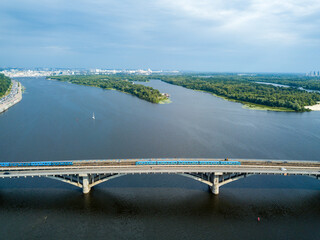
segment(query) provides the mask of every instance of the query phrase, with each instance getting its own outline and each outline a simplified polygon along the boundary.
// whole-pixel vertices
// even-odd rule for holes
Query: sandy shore
[[[310,106],[306,106],[304,107],[313,111],[320,111],[320,102],[319,102],[315,105]]]

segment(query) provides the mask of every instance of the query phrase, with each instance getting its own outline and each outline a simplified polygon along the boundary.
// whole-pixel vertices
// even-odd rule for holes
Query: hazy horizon
[[[0,67],[10,67],[33,68],[37,67],[66,68],[142,69],[192,71],[196,72],[271,73],[303,73],[320,70],[320,2],[315,0],[289,0],[285,2],[256,0],[233,1],[213,0],[177,0],[173,2],[166,0],[147,1],[143,0],[134,1],[96,0],[89,1],[85,0],[76,1],[48,0],[40,1],[2,0],[0,4],[0,50],[2,54],[0,61]]]
[[[290,74],[305,75],[306,73],[313,72],[313,69],[312,71],[304,72],[271,72],[273,71],[267,72],[260,72],[238,71],[210,71],[184,70],[174,69],[170,70],[166,69],[150,69],[153,71],[157,71],[170,72],[177,71],[181,74],[186,73],[190,73],[190,74],[194,73],[211,74],[281,74]],[[135,68],[137,69],[131,68],[103,68],[105,67],[97,68],[75,67],[42,67],[40,66],[30,67],[8,66],[0,66],[0,72],[2,68],[3,69],[17,69],[34,70],[39,69],[39,71],[47,69],[50,70],[50,69],[73,70],[82,70],[87,71],[96,69],[109,70],[125,71],[136,70],[148,70],[148,68],[147,67],[143,68]]]

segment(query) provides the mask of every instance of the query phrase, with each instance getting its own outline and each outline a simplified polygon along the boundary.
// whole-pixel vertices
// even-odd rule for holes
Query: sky
[[[93,68],[118,69],[141,69],[195,71],[224,72],[307,72],[320,69],[320,0],[129,0],[0,0],[0,67],[23,67],[27,68],[38,67]]]

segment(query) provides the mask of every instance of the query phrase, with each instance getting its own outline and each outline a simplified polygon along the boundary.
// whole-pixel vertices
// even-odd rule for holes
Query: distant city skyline
[[[101,75],[124,74],[150,75],[151,74],[176,74],[180,71],[164,71],[160,70],[160,71],[148,69],[146,70],[141,69],[131,70],[120,70],[112,69],[114,70],[104,69],[75,69],[77,68],[71,69],[58,69],[50,68],[52,69],[40,68],[31,69],[13,68],[7,68],[2,70],[0,69],[0,74],[3,74],[9,77],[43,77],[47,76],[66,75],[93,75],[97,74]]]
[[[60,68],[139,69],[220,72],[265,72],[304,73],[316,71],[320,68],[320,2],[316,0],[290,0],[282,2],[275,0],[266,1],[260,0],[233,0],[229,1],[217,0],[178,0],[174,1],[164,0],[149,1],[143,0],[132,1],[100,0],[80,0],[76,1],[46,0],[41,1],[3,0],[0,4],[0,67],[13,67],[30,68],[39,67]]]

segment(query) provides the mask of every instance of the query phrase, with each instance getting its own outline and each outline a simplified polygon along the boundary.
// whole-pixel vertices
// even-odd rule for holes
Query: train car
[[[198,165],[199,163],[199,161],[178,161],[178,164],[181,165]]]
[[[157,163],[157,165],[177,165],[178,161],[156,161]]]
[[[221,161],[171,161],[162,160],[158,161],[136,161],[135,165],[241,165],[241,162],[237,161],[227,161],[229,160]]]
[[[199,161],[199,164],[202,165],[218,165],[221,163],[218,161]]]
[[[1,162],[0,165],[2,167],[15,167],[32,166],[66,166],[73,165],[73,163],[72,161],[56,162],[47,161],[45,162]]]
[[[241,163],[237,161],[220,161],[220,165],[241,165]]]
[[[155,165],[158,163],[155,161],[138,161],[137,160],[136,165]]]

